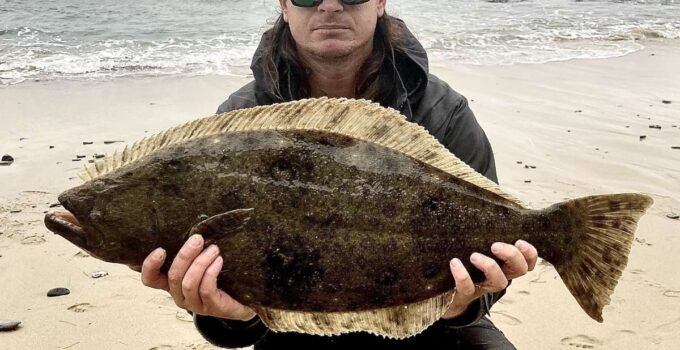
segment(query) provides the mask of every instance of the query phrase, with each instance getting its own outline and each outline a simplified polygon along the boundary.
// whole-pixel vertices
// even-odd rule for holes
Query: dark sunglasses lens
[[[319,1],[317,0],[291,0],[292,2],[295,6],[306,7],[310,7],[318,5]]]
[[[310,7],[317,6],[323,0],[291,0],[292,2],[295,6],[306,7]],[[342,3],[348,5],[355,5],[364,3],[370,1],[368,0],[342,0]]]

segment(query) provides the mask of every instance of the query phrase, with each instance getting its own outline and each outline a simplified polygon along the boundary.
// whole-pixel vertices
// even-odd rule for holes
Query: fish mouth
[[[45,215],[44,221],[47,228],[51,231],[63,237],[82,248],[86,243],[87,233],[83,230],[75,216],[71,213],[67,211],[55,211]]]

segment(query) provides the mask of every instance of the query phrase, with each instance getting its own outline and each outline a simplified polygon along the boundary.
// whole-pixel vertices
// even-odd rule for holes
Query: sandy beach
[[[642,192],[651,195],[656,202],[639,225],[630,260],[600,324],[588,318],[569,293],[552,266],[541,262],[533,272],[514,282],[506,296],[492,309],[492,319],[519,349],[676,349],[680,339],[680,283],[674,271],[680,263],[680,220],[666,217],[672,212],[680,214],[680,148],[680,118],[680,41],[676,40],[645,41],[646,49],[620,58],[564,61],[537,65],[477,66],[440,61],[431,63],[431,71],[465,95],[494,148],[501,187],[538,209],[569,198],[601,193]],[[188,78],[169,77],[86,81],[25,82],[17,85],[0,87],[0,155],[12,155],[14,163],[0,168],[0,319],[22,321],[18,330],[0,333],[1,349],[212,349],[195,330],[187,314],[175,306],[168,294],[142,286],[139,274],[125,267],[96,260],[44,227],[43,216],[60,192],[81,182],[76,173],[96,154],[109,154],[126,144],[180,123],[214,113],[219,104],[250,78],[208,76]],[[48,299],[47,291],[55,287],[69,287],[71,294]],[[109,276],[93,279],[90,274],[105,270]]]

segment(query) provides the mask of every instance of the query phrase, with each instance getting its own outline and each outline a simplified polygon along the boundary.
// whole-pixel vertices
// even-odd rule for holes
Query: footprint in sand
[[[666,290],[663,294],[664,296],[669,297],[676,298],[680,297],[680,291],[672,290]]]
[[[184,348],[184,350],[209,350],[216,349],[212,345],[206,342],[207,343],[202,343],[187,345]],[[246,349],[252,349],[250,347]]]
[[[24,238],[21,240],[21,244],[28,245],[33,245],[45,243],[46,241],[44,237],[39,235],[33,235]]]
[[[577,335],[572,337],[566,337],[561,340],[561,345],[566,345],[573,348],[582,349],[591,349],[595,348],[604,344],[603,342],[596,338],[585,335]]]
[[[74,312],[80,313],[88,311],[92,309],[93,307],[91,304],[87,303],[79,303],[81,304],[76,304],[69,307],[67,309]]]
[[[184,348],[184,350],[211,350],[216,348],[209,344],[211,343],[199,343],[201,344],[196,344],[186,345]]]
[[[521,323],[523,322],[519,319],[504,312],[500,311],[501,312],[497,311],[492,313],[494,319],[501,323],[501,324],[514,326],[523,324]]]
[[[530,281],[532,283],[546,283],[546,281],[544,279],[544,274],[548,273],[554,270],[546,266],[542,268],[537,277]]]

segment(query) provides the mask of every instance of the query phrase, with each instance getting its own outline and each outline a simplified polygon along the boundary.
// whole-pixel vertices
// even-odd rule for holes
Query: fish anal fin
[[[417,335],[441,318],[449,307],[452,300],[452,292],[447,292],[428,299],[409,304],[377,309],[345,312],[315,312],[284,310],[259,307],[253,307],[267,327],[273,331],[280,332],[299,332],[318,335],[330,336],[353,332],[365,332],[391,339],[402,339]]]

